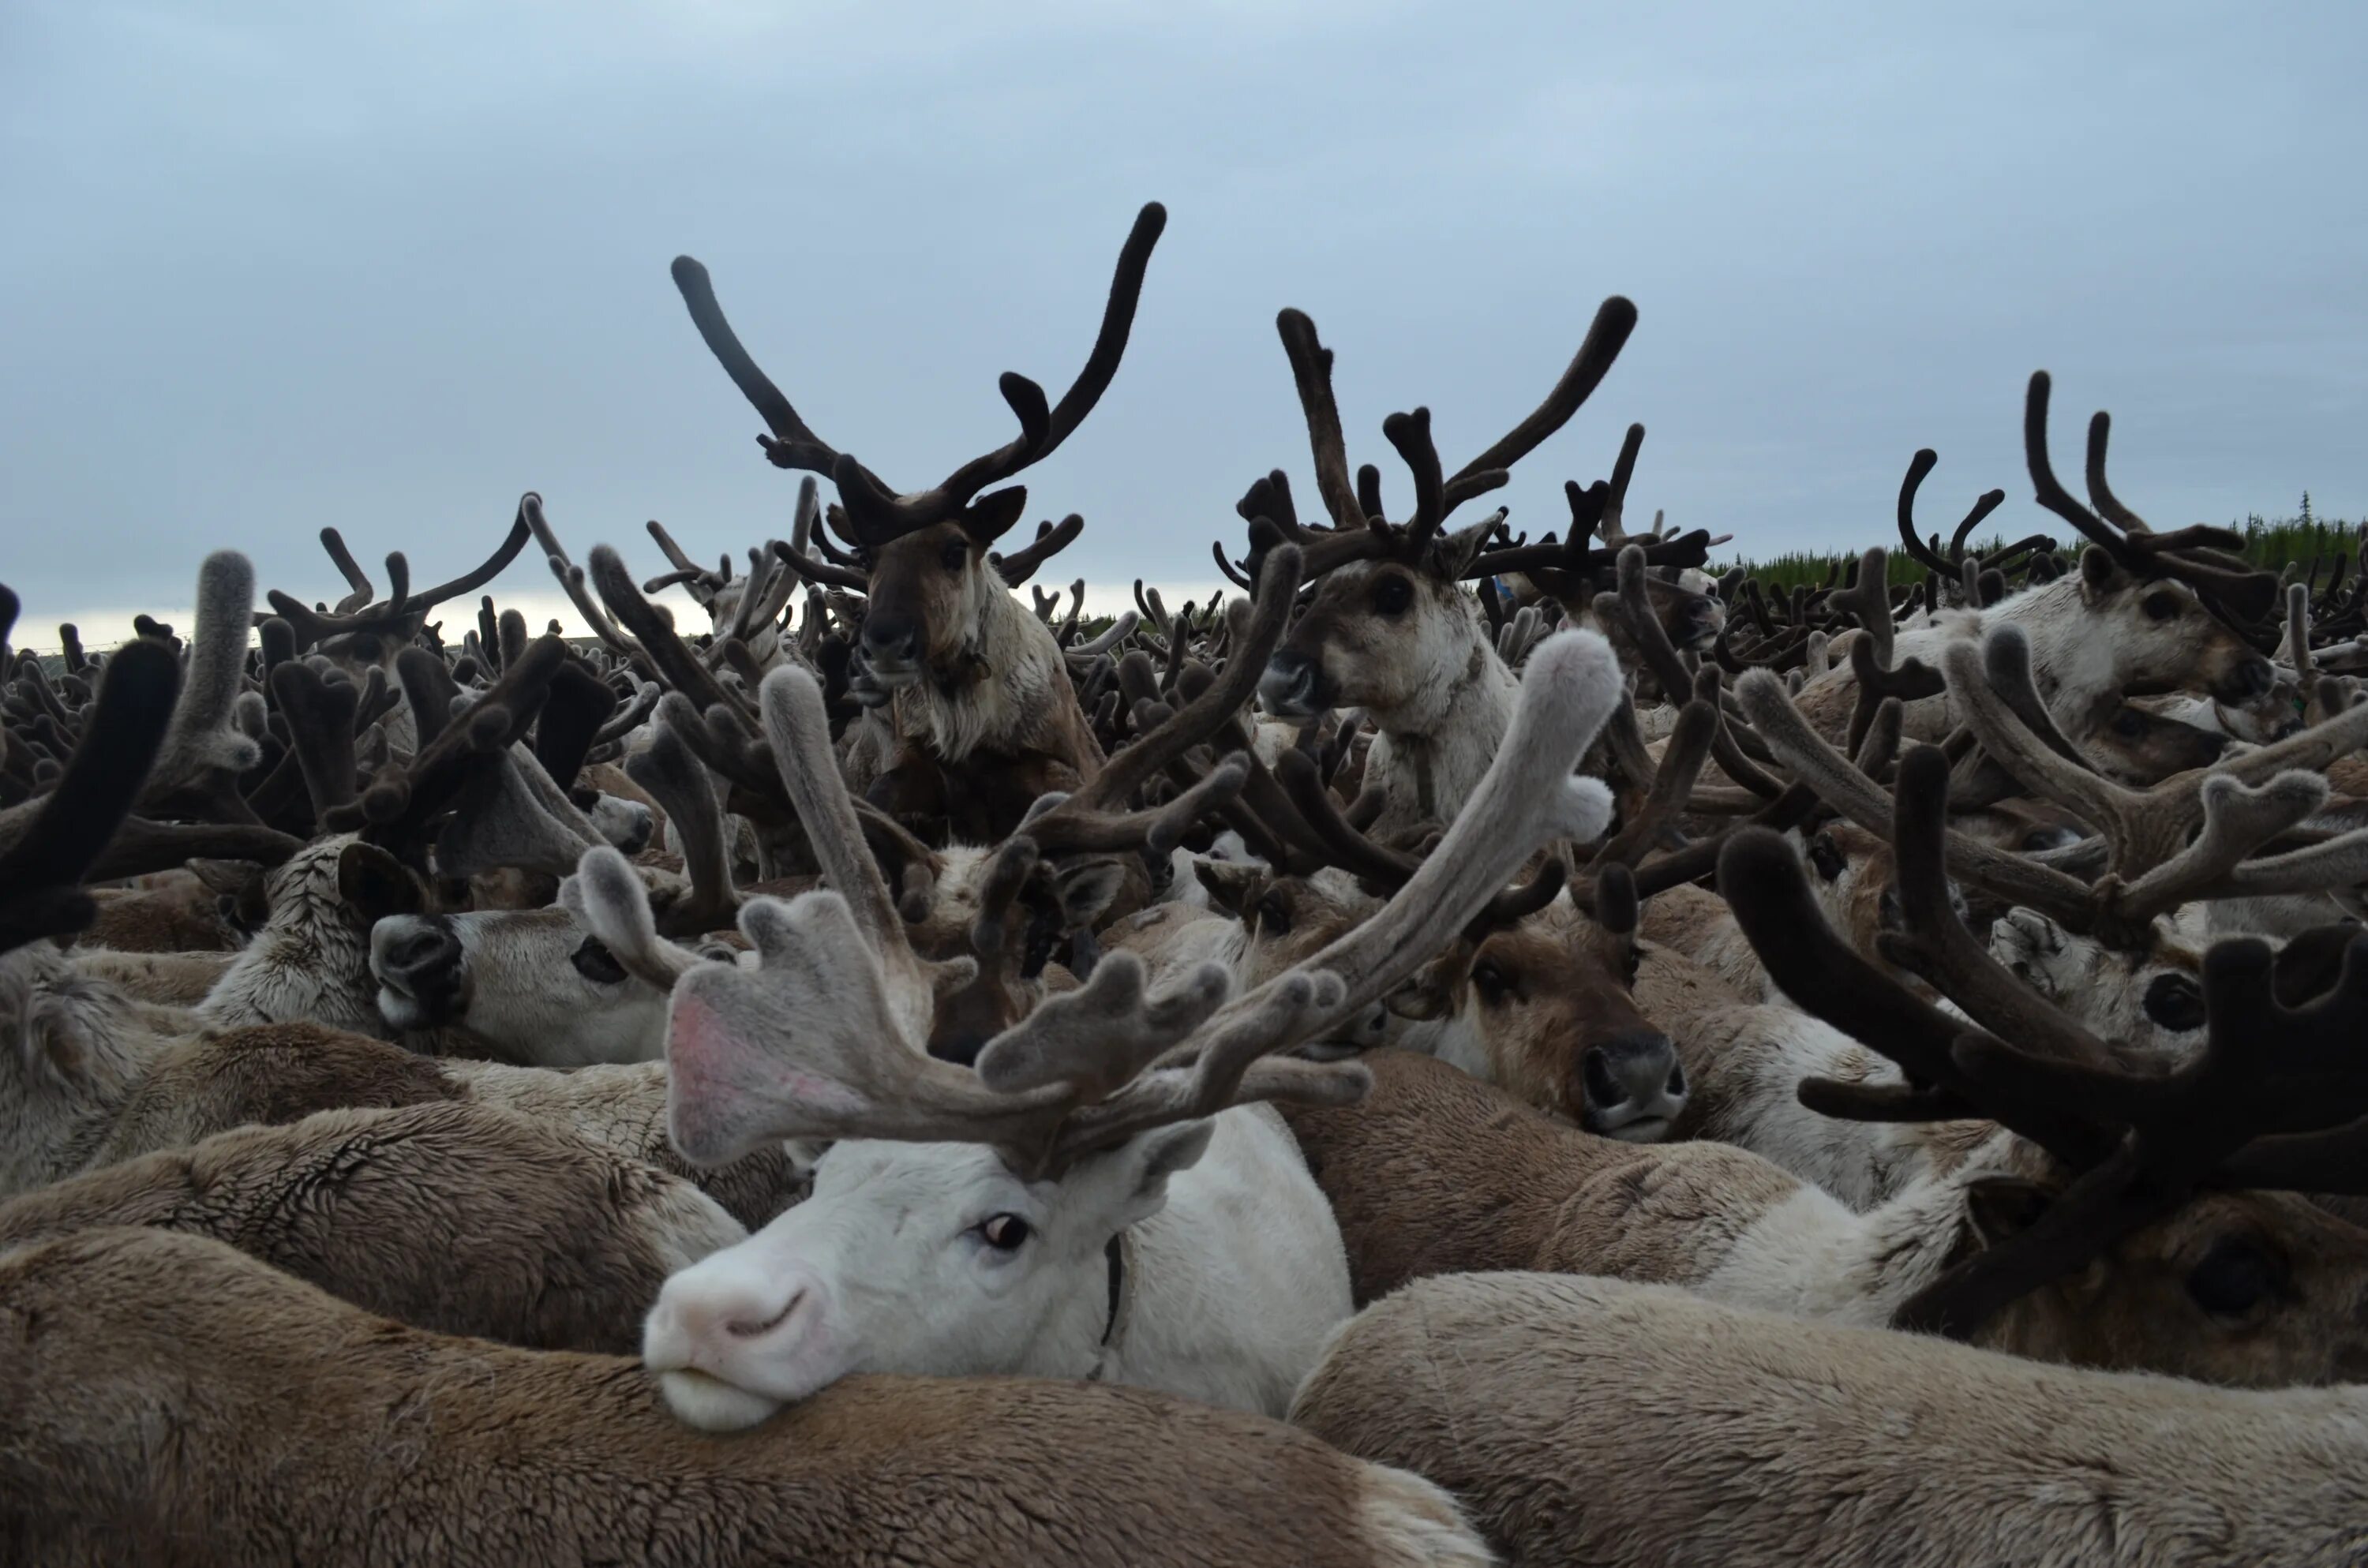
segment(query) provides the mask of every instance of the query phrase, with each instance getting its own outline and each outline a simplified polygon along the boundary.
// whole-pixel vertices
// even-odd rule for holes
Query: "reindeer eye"
[[[1259,902],[1257,907],[1258,921],[1267,933],[1277,936],[1288,934],[1292,927],[1290,909],[1279,895],[1269,894]]]
[[[587,937],[570,956],[570,962],[579,974],[598,984],[613,984],[622,983],[627,977],[626,972],[608,949],[597,937]]]
[[[1836,881],[1846,868],[1846,859],[1839,845],[1829,834],[1820,833],[1812,837],[1809,846],[1809,857],[1812,864],[1821,879],[1828,882]]]
[[[2190,1297],[2205,1312],[2223,1317],[2239,1317],[2248,1312],[2276,1288],[2278,1270],[2273,1262],[2250,1242],[2231,1239],[2220,1242],[2189,1275],[2186,1283]]]
[[[959,573],[966,567],[969,558],[969,546],[965,543],[957,541],[947,545],[941,552],[941,562],[945,569],[951,573]]]
[[[2149,619],[2159,621],[2173,619],[2180,614],[2180,602],[2177,596],[2165,590],[2158,590],[2145,597],[2142,602],[2144,611]]]
[[[1500,1004],[1509,994],[1512,986],[1508,978],[1495,963],[1485,962],[1475,966],[1471,976],[1474,986],[1484,1002],[1491,1006]]]
[[[2124,707],[2114,716],[2110,726],[2114,733],[2123,737],[2135,739],[2143,729],[2143,717],[2136,709]]]
[[[2147,987],[2142,1005],[2146,1015],[2163,1028],[2176,1032],[2186,1032],[2201,1028],[2208,1020],[2198,982],[2182,972],[2159,974]]]
[[[1377,582],[1372,593],[1372,604],[1376,612],[1383,616],[1394,617],[1403,614],[1411,605],[1414,591],[1412,582],[1402,574],[1391,573]]]
[[[1018,1250],[1030,1235],[1030,1227],[1023,1218],[1006,1212],[992,1216],[976,1227],[978,1234],[986,1244],[1000,1252],[1008,1253]]]

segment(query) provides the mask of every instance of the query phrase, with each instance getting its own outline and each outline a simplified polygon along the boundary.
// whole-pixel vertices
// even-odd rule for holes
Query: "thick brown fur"
[[[477,1106],[438,1103],[392,1110],[330,1110],[285,1127],[248,1128],[99,1168],[0,1205],[0,1249],[101,1227],[136,1224],[212,1237],[359,1305],[420,1326],[541,1347],[627,1351],[638,1344],[642,1317],[667,1274],[746,1234],[721,1209],[689,1186],[541,1120]]]
[[[1538,1274],[1477,1274],[1413,1285],[1346,1325],[1299,1394],[1292,1419],[1353,1454],[1417,1470],[1455,1492],[1493,1542],[1520,1564],[1737,1564],[1950,1568],[1971,1563],[2206,1568],[2354,1564],[2368,1557],[2368,1394],[2356,1388],[2257,1394],[2144,1376],[2065,1370],[1934,1339],[1738,1312],[1670,1290]]]
[[[1108,1384],[849,1378],[746,1434],[714,1439],[678,1426],[634,1360],[521,1351],[414,1330],[375,1318],[196,1237],[108,1231],[0,1256],[0,1540],[23,1568],[98,1561],[340,1568],[370,1563],[1030,1564],[1036,1568],[1474,1567],[1488,1560],[1442,1494],[1413,1477],[1355,1461],[1281,1424]]]

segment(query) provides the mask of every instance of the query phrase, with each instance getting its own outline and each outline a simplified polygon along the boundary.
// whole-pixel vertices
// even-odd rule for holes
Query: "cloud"
[[[268,583],[314,598],[337,582],[313,536],[334,522],[365,552],[402,547],[425,578],[459,571],[499,539],[521,490],[539,488],[575,552],[607,540],[644,566],[652,516],[704,555],[784,531],[795,485],[756,453],[757,420],[698,344],[665,273],[677,251],[702,257],[746,341],[819,429],[899,484],[924,485],[1009,434],[995,377],[1018,368],[1058,392],[1090,343],[1115,247],[1142,199],[1171,207],[1125,367],[1078,437],[1028,478],[1033,518],[1083,512],[1088,530],[1056,570],[1102,584],[1199,582],[1249,479],[1279,464],[1306,482],[1305,437],[1271,324],[1283,304],[1310,310],[1332,347],[1351,451],[1404,487],[1378,426],[1392,409],[1429,405],[1451,466],[1510,426],[1550,386],[1605,294],[1635,298],[1643,324],[1603,390],[1506,491],[1517,528],[1553,527],[1562,481],[1603,473],[1630,419],[1649,427],[1634,502],[1762,553],[1880,540],[1908,453],[1939,448],[1934,499],[2005,485],[2007,529],[2044,527],[2021,472],[2019,393],[2032,368],[2055,369],[2066,435],[2090,407],[2113,408],[2121,486],[2146,514],[2173,523],[2291,507],[2305,486],[2328,515],[2368,512],[2368,313],[2355,283],[2368,218],[2348,160],[2368,120],[2350,74],[2368,22],[2342,9],[2243,16],[2194,6],[1696,7],[1300,4],[620,4],[316,6],[23,0],[0,19],[0,278],[16,304],[0,332],[0,568],[40,625],[84,606],[174,604],[208,548],[249,550]],[[496,585],[505,598],[547,592],[530,560]]]

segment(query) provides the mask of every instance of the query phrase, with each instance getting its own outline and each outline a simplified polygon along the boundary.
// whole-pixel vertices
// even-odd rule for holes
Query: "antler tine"
[[[696,936],[730,926],[742,902],[731,879],[722,812],[709,772],[697,759],[674,723],[662,718],[655,726],[650,744],[625,762],[625,773],[657,802],[677,841],[689,883],[689,897],[675,900],[658,928],[665,935]]]
[[[1717,883],[1751,946],[1775,983],[1800,1006],[1898,1063],[1915,1087],[1948,1087],[1957,1082],[1949,1050],[1967,1025],[1912,994],[1835,935],[1809,889],[1798,853],[1782,836],[1764,827],[1740,828],[1725,841],[1718,857]]]
[[[590,579],[604,601],[636,638],[642,651],[670,684],[691,699],[702,710],[721,703],[744,719],[753,717],[744,698],[720,685],[684,642],[666,616],[637,592],[620,555],[609,546],[596,546],[590,556]]]
[[[663,524],[655,518],[645,522],[645,529],[676,570],[667,580],[694,584],[712,591],[717,585],[717,574],[690,559],[681,549]],[[655,588],[645,586],[643,592],[656,592]]]
[[[162,753],[152,773],[148,797],[153,800],[179,789],[201,792],[211,813],[227,822],[253,824],[257,820],[237,794],[234,778],[260,762],[260,746],[233,725],[233,709],[244,684],[247,640],[252,633],[256,576],[251,562],[237,551],[221,551],[206,556],[198,575],[196,616],[186,677]]]
[[[1367,533],[1364,515],[1358,500],[1345,449],[1345,438],[1331,381],[1333,353],[1322,345],[1312,319],[1297,309],[1287,308],[1277,314],[1277,327],[1289,360],[1309,435],[1319,494],[1336,530],[1359,537]]]
[[[1413,479],[1416,505],[1398,548],[1409,559],[1417,559],[1435,536],[1446,514],[1443,504],[1441,462],[1430,432],[1430,415],[1428,407],[1417,406],[1411,414],[1394,414],[1383,419],[1383,435],[1408,467]]]
[[[1418,871],[1421,862],[1412,856],[1377,845],[1346,821],[1315,759],[1294,748],[1280,756],[1273,769],[1299,819],[1311,831],[1301,844],[1322,863],[1339,867],[1363,881],[1392,891],[1404,887]],[[1277,822],[1268,824],[1289,837],[1293,823]]]
[[[1617,549],[1632,541],[1624,528],[1624,504],[1645,431],[1642,423],[1632,423],[1627,428],[1611,476],[1597,525],[1600,536],[1607,546]],[[1576,529],[1577,508],[1574,503],[1574,525]]]
[[[2226,774],[2206,777],[2198,794],[2203,825],[2194,841],[2184,849],[2113,892],[2120,910],[2132,922],[2146,921],[2192,900],[2219,894],[2252,851],[2317,812],[2326,802],[2329,786],[2322,775],[2297,770],[2278,774],[2256,790]],[[2313,868],[2357,868],[2356,844],[2331,858],[2317,856],[2327,845],[2295,853],[2313,856]],[[2292,875],[2291,866],[2277,869]]]
[[[1952,535],[1949,548],[1949,557],[1952,560],[1963,559],[1973,530],[2006,500],[2006,492],[2001,488],[1995,488],[1979,495]]]
[[[1887,838],[1894,835],[1893,801],[1881,788],[1824,741],[1793,705],[1780,678],[1767,670],[1753,670],[1738,679],[1736,696],[1753,727],[1788,769],[1838,812],[1859,825]],[[1975,881],[2009,901],[2043,910],[2078,930],[2088,931],[2092,914],[2087,883],[1951,831],[1947,839],[1947,863],[1951,873]]]
[[[1990,756],[2036,793],[2061,803],[2098,830],[2112,846],[2116,868],[2126,877],[2151,868],[2169,848],[2183,841],[2190,822],[2176,822],[2163,834],[2140,820],[2146,799],[2096,773],[2085,761],[2063,755],[2021,723],[2010,702],[1991,687],[1985,645],[1960,639],[1943,646],[1941,661],[1959,713]],[[2012,678],[2018,671],[2028,672],[2028,647],[2000,649],[1995,663],[2012,690],[2025,683]],[[1984,641],[2023,642],[2020,628],[1995,628]],[[2151,855],[2145,866],[2132,863],[2136,858]]]
[[[1008,588],[1016,589],[1030,581],[1044,562],[1064,550],[1081,535],[1085,523],[1080,514],[1071,513],[1057,525],[1042,522],[1032,543],[1008,555],[990,553],[989,558]]]
[[[871,586],[868,575],[859,570],[843,568],[811,557],[801,555],[777,540],[772,549],[784,567],[803,581],[825,588],[834,587],[868,596]]]
[[[708,270],[689,256],[678,256],[671,265],[672,277],[700,335],[723,369],[768,426],[770,436],[758,437],[769,459],[779,467],[831,474],[841,454],[815,434],[742,346],[717,301]]]
[[[1919,449],[1912,457],[1897,497],[1896,522],[1903,546],[1911,559],[1946,578],[1955,576],[1955,563],[1940,554],[1919,536],[1914,517],[1914,503],[1921,483],[1938,463],[1937,453],[1932,449]]]
[[[422,616],[434,607],[451,598],[477,592],[507,568],[522,551],[531,533],[522,500],[519,510],[504,540],[485,561],[468,573],[426,590],[406,596],[399,580],[391,586],[391,601],[414,616]],[[389,557],[390,574],[395,573],[395,557]]]
[[[309,665],[290,660],[273,667],[268,682],[276,708],[285,718],[291,748],[311,801],[315,822],[330,811],[351,802],[359,793],[355,728],[360,694],[348,683],[329,684]]]
[[[96,916],[96,904],[80,884],[115,839],[149,776],[172,717],[180,680],[179,662],[164,644],[134,639],[108,659],[83,734],[52,790],[0,814],[0,953],[47,937],[85,929]]]
[[[1248,780],[1251,758],[1236,751],[1163,806],[1133,812],[1062,812],[1070,796],[1052,795],[1040,799],[1021,828],[1036,841],[1044,853],[1053,855],[1139,848],[1161,858],[1169,855],[1196,823],[1236,801]]]
[[[1067,647],[1064,652],[1069,658],[1089,661],[1119,646],[1143,624],[1137,612],[1130,609],[1121,612],[1105,631],[1094,638]]]
[[[1269,1054],[1311,1036],[1327,1007],[1336,1006],[1343,988],[1335,975],[1293,971],[1218,1013],[1185,1037],[1186,1044],[1155,1061],[1108,1099],[1080,1107],[1067,1119],[1038,1168],[1057,1171],[1086,1153],[1110,1147],[1157,1127],[1206,1118],[1233,1105],[1270,1098],[1338,1105],[1360,1097],[1371,1085],[1362,1064],[1265,1062]],[[1193,976],[1199,986],[1178,999],[1195,1008],[1222,998],[1213,966],[1206,966]],[[1113,955],[1095,971],[1098,983],[1108,965],[1130,955]],[[1182,1014],[1185,1006],[1171,1003],[1171,1014]]]
[[[2154,531],[2133,511],[2118,500],[2107,483],[2106,461],[2111,425],[2110,414],[2100,410],[2093,415],[2089,427],[2086,458],[2086,483],[2091,505],[2097,512],[2130,535],[2146,535]]]
[[[543,515],[540,494],[529,491],[521,499],[519,510],[539,547],[544,552],[549,569],[593,634],[608,648],[623,657],[649,662],[645,651],[611,622],[591,593],[584,569],[573,563]]]
[[[1254,692],[1275,645],[1280,642],[1301,579],[1303,552],[1289,543],[1269,551],[1247,622],[1223,673],[1208,688],[1167,720],[1119,752],[1058,811],[1064,817],[1121,809],[1140,790],[1239,712]]]
[[[1673,697],[1692,690],[1693,676],[1685,667],[1649,602],[1645,583],[1645,555],[1644,547],[1633,543],[1621,548],[1617,594],[1598,596],[1594,605],[1599,615],[1620,615],[1646,664],[1668,694]],[[1723,771],[1736,783],[1764,798],[1772,799],[1783,792],[1784,783],[1770,777],[1748,756],[1723,719],[1712,741],[1713,752]]]
[[[1602,301],[1582,342],[1559,381],[1535,410],[1447,480],[1441,503],[1451,514],[1462,503],[1503,483],[1497,475],[1507,471],[1567,423],[1605,378],[1636,325],[1637,309],[1627,298],[1614,295]]]
[[[1212,540],[1211,546],[1212,556],[1221,573],[1236,586],[1247,591],[1252,590],[1254,586],[1252,579],[1244,572],[1234,564],[1225,554],[1222,541]]]
[[[348,614],[369,604],[375,597],[375,592],[367,574],[347,549],[338,530],[334,527],[324,527],[319,533],[320,541],[352,591],[334,608],[334,613],[340,615]]]
[[[1591,873],[1616,865],[1633,868],[1655,846],[1683,810],[1707,757],[1720,718],[1714,700],[1695,697],[1684,702],[1640,811],[1590,858],[1587,868]]]
[[[1878,666],[1887,671],[1894,662],[1895,627],[1887,584],[1888,553],[1879,546],[1865,550],[1860,560],[1856,584],[1829,596],[1828,604],[1854,615],[1865,631]]]
[[[2048,457],[2047,427],[2052,380],[2047,371],[2038,370],[2032,373],[2027,391],[2024,427],[2025,460],[2039,504],[2062,517],[2128,569],[2141,572],[2144,566],[2125,539],[2069,494],[2056,478]]]
[[[1894,838],[1896,881],[1907,936],[1879,938],[1884,955],[1925,978],[1986,1028],[2059,1060],[2098,1062],[2110,1059],[2110,1047],[2019,983],[1965,927],[1950,897],[1945,863],[1950,764],[1940,747],[1918,744],[1901,759],[1896,796],[1897,809]],[[2043,1108],[2009,1119],[2009,1124],[2050,1150],[2083,1165],[2102,1155],[2089,1129]]]
[[[2280,651],[2285,661],[2295,668],[2298,685],[2306,692],[2313,689],[2313,667],[2309,645],[2309,588],[2305,584],[2297,583],[2287,585],[2286,594],[2286,629],[2285,646]]]

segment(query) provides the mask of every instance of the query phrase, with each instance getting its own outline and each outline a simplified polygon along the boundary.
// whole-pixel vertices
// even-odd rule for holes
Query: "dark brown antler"
[[[164,644],[136,639],[109,657],[82,736],[54,790],[0,814],[0,953],[39,939],[82,930],[97,917],[96,904],[80,885],[113,841],[147,780],[172,718],[180,679],[178,661]],[[0,621],[0,642],[5,640],[14,607],[12,595]]]
[[[2279,588],[2276,574],[2246,569],[2234,554],[2242,549],[2242,539],[2227,530],[2197,525],[2163,535],[2152,532],[2102,484],[2110,419],[2100,412],[2090,423],[2088,465],[2092,492],[2123,524],[2120,531],[2070,494],[2055,477],[2048,456],[2047,424],[2052,381],[2046,370],[2033,372],[2027,392],[2024,432],[2027,462],[2039,503],[2067,521],[2135,576],[2168,576],[2181,582],[2240,626],[2255,623],[2271,612]]]
[[[676,258],[672,274],[701,337],[770,429],[758,439],[776,466],[828,474],[839,489],[847,520],[860,542],[873,548],[921,528],[959,518],[975,533],[997,533],[1018,516],[1016,508],[973,506],[981,492],[1050,455],[1073,433],[1109,387],[1125,350],[1150,255],[1165,226],[1166,210],[1156,201],[1142,208],[1120,255],[1099,332],[1087,362],[1058,404],[1048,406],[1042,387],[1014,371],[1002,376],[999,389],[1021,426],[1012,441],[961,466],[933,488],[899,495],[861,463],[821,440],[744,349],[721,310],[705,268],[689,256]]]
[[[292,627],[300,651],[343,637],[371,634],[406,642],[417,635],[430,610],[446,600],[479,591],[520,554],[531,533],[522,502],[510,530],[490,556],[469,573],[415,595],[409,591],[408,564],[401,551],[388,555],[386,565],[391,585],[388,599],[339,613],[322,614],[278,589],[266,595],[276,615]],[[369,585],[334,530],[324,529],[323,540],[341,572],[359,591]]]

